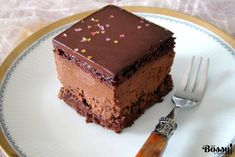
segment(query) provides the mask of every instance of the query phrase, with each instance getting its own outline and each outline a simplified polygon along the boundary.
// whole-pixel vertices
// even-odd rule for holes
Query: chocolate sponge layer
[[[124,128],[132,125],[135,119],[137,119],[140,115],[144,113],[144,111],[155,103],[157,102],[161,102],[162,101],[162,97],[166,95],[168,92],[172,90],[173,86],[172,80],[170,75],[167,75],[159,87],[154,91],[146,94],[140,97],[134,102],[131,103],[134,104],[130,107],[127,107],[123,108],[118,112],[122,113],[117,117],[113,116],[109,119],[103,119],[101,115],[93,112],[92,107],[92,105],[88,103],[84,96],[80,91],[79,89],[69,88],[65,88],[63,87],[60,89],[59,98],[64,100],[67,104],[73,108],[81,115],[86,117],[86,121],[89,122],[93,122],[99,124],[104,127],[113,130],[119,134],[122,130]]]

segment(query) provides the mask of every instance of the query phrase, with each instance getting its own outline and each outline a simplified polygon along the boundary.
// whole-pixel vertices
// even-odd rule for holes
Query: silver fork
[[[135,157],[157,157],[161,156],[165,148],[167,141],[177,127],[177,125],[174,119],[175,119],[176,114],[180,108],[187,108],[198,105],[202,99],[206,88],[206,84],[207,80],[209,65],[209,58],[205,59],[201,57],[197,57],[193,56],[188,66],[187,67],[183,77],[175,93],[172,98],[172,100],[175,106],[169,114],[165,117],[161,117],[155,129],[148,138],[140,150]]]

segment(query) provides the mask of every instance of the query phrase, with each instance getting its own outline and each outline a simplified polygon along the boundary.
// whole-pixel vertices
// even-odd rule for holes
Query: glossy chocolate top
[[[147,55],[152,53],[158,49],[162,43],[168,39],[172,38],[173,33],[165,29],[133,14],[113,5],[109,5],[94,13],[77,23],[54,38],[53,43],[55,47],[64,51],[84,62],[92,67],[96,70],[108,77],[114,78],[121,71],[127,67],[134,64],[138,60]]]

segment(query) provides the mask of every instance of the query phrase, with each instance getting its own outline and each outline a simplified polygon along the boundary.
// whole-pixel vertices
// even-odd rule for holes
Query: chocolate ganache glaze
[[[113,85],[118,85],[133,74],[138,68],[142,66],[151,59],[161,56],[174,47],[174,38],[172,37],[173,33],[142,18],[135,16],[127,11],[115,6],[110,5],[105,7],[100,11],[94,13],[72,26],[72,27],[61,33],[53,39],[53,45],[57,48],[60,53],[60,55],[75,63],[85,70],[93,74],[93,76],[106,83]]]

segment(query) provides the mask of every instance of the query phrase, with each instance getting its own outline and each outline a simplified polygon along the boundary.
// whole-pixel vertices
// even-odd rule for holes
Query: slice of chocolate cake
[[[54,55],[59,78],[63,86],[60,91],[59,98],[64,100],[70,106],[74,108],[77,112],[86,117],[87,122],[94,122],[119,133],[124,128],[131,125],[146,109],[155,103],[162,101],[162,97],[166,95],[173,87],[170,72],[174,57],[174,42],[173,33],[163,28],[118,7],[109,5],[94,13],[77,23],[57,36],[53,39]]]

